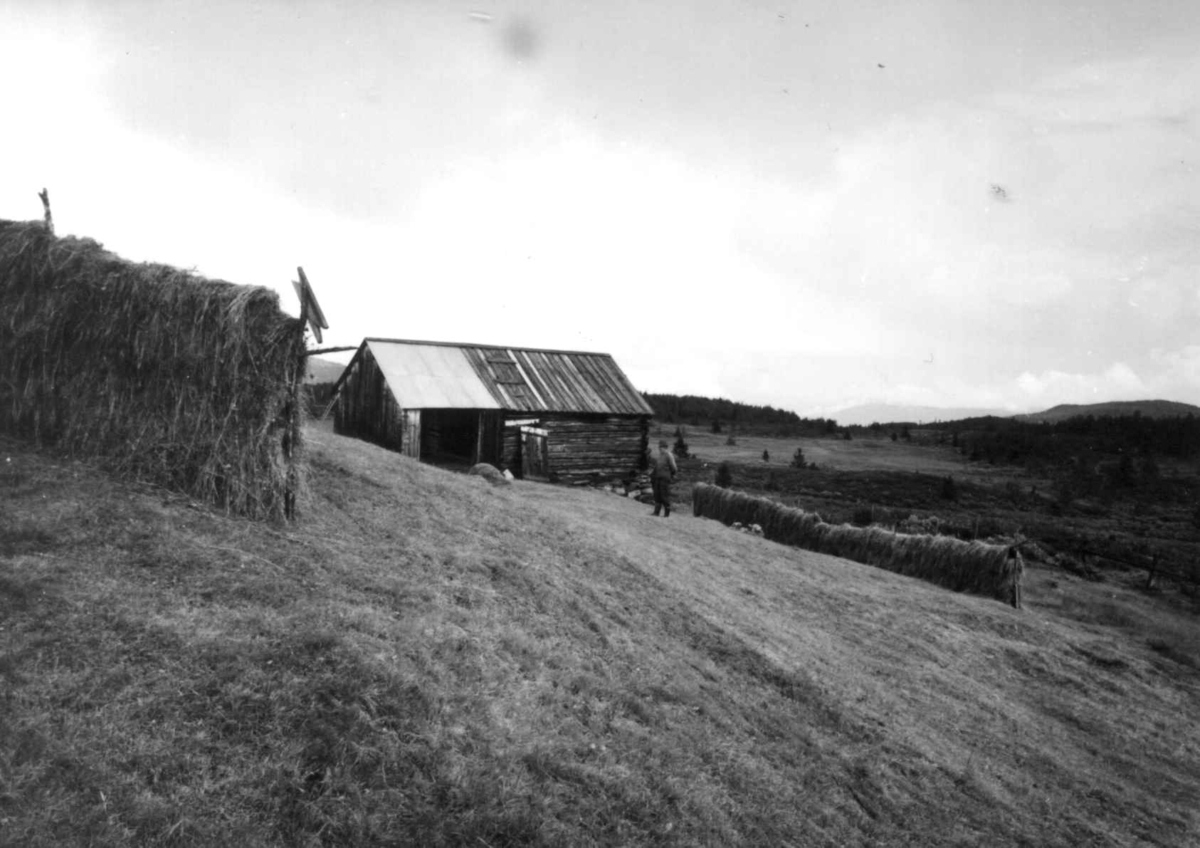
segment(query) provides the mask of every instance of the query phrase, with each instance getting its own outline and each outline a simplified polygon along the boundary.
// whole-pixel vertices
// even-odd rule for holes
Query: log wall
[[[542,413],[537,416],[540,427],[548,431],[548,450],[551,481],[568,483],[580,483],[631,477],[645,466],[648,437],[648,418],[644,416],[612,416],[562,413]],[[517,473],[521,467],[519,426],[508,426],[508,421],[527,420],[532,417],[529,413],[508,413],[504,430],[502,464]]]

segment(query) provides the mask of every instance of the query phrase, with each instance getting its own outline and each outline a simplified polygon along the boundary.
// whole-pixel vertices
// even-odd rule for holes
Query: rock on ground
[[[469,469],[469,474],[481,476],[493,486],[504,486],[511,485],[511,481],[498,469],[493,465],[486,463],[478,463]]]

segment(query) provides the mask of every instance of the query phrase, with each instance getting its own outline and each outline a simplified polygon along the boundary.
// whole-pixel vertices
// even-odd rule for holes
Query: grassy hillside
[[[309,433],[313,470],[300,524],[285,528],[229,519],[165,491],[116,483],[80,464],[49,460],[0,441],[0,845],[1183,845],[1200,839],[1198,624],[1136,594],[1034,570],[1022,612],[852,563],[781,547],[680,512],[663,521],[627,498],[529,483],[497,488],[315,429]]]
[[[311,356],[306,359],[306,382],[310,384],[335,383],[340,377],[345,368],[345,364],[317,356]]]

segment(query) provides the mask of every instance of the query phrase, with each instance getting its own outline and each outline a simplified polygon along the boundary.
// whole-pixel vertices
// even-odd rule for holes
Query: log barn
[[[335,432],[367,439],[417,459],[449,465],[488,463],[522,478],[577,483],[631,477],[646,465],[649,419],[654,412],[608,353],[503,347],[472,344],[369,338],[363,342],[337,382],[333,404]]]

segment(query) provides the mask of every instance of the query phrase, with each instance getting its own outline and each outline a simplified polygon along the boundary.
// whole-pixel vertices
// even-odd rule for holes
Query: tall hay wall
[[[303,413],[299,395],[306,341],[299,321],[280,312],[278,296],[269,289],[212,281],[163,265],[130,263],[108,252],[92,239],[55,238],[40,222],[0,222],[0,429],[70,455],[95,458],[116,474],[177,489],[241,515],[262,519],[287,515],[300,480],[299,440]]]
[[[707,484],[697,484],[693,489],[694,515],[716,519],[728,525],[737,522],[760,525],[766,539],[855,561],[921,579],[949,589],[991,597],[1020,608],[1021,586],[1024,570],[1023,560],[1015,547],[966,541],[942,536],[902,534],[878,528],[827,524],[817,515],[754,496]]]

